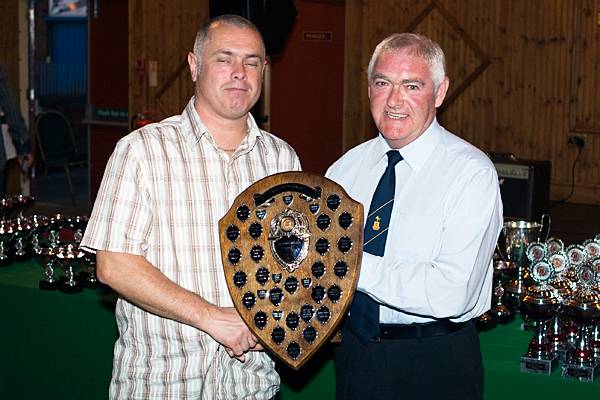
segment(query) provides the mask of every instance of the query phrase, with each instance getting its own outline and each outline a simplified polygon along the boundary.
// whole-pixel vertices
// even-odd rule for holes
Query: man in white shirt
[[[421,398],[426,399],[481,399],[483,395],[483,371],[478,334],[471,320],[485,312],[490,306],[492,275],[491,259],[502,223],[502,207],[496,171],[489,159],[478,149],[441,127],[436,120],[436,110],[443,102],[449,83],[445,70],[444,54],[438,44],[425,37],[403,32],[384,39],[375,50],[368,67],[368,89],[372,116],[379,131],[379,136],[350,150],[328,170],[327,176],[342,185],[352,197],[364,204],[366,211],[365,244],[357,294],[344,329],[342,342],[335,354],[337,399]]]

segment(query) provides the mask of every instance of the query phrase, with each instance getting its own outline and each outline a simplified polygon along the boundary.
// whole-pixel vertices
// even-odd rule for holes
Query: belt
[[[441,320],[427,323],[406,325],[396,324],[380,324],[380,331],[379,336],[374,339],[375,341],[388,340],[417,339],[441,336],[456,332],[468,326],[470,322],[462,322],[456,323],[449,320]]]

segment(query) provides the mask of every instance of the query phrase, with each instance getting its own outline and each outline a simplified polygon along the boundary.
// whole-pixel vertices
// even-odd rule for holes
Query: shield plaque
[[[357,284],[362,253],[363,207],[347,195],[343,188],[333,181],[315,174],[296,172],[286,172],[273,175],[256,182],[238,196],[229,211],[219,222],[221,251],[227,285],[236,308],[250,329],[266,348],[294,369],[298,369],[327,341],[347,313]]]

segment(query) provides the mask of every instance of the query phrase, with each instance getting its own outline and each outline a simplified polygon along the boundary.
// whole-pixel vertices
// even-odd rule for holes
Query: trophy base
[[[509,315],[504,315],[497,317],[498,323],[503,324],[508,324],[514,321],[515,319],[515,315],[514,313]]]
[[[477,330],[481,332],[488,331],[495,328],[497,325],[497,321],[492,316],[487,313],[485,313],[475,320],[475,323]]]
[[[97,289],[103,286],[103,284],[97,280],[93,281],[87,280],[83,280],[85,281],[79,281],[82,287],[86,288],[87,289]]]
[[[14,259],[17,262],[23,262],[31,260],[32,257],[31,254],[27,253],[20,255],[15,254]]]
[[[5,258],[0,258],[0,267],[4,266],[8,266],[8,265],[12,264],[12,259],[9,257],[3,257]]]
[[[82,292],[83,288],[80,284],[72,285],[68,285],[65,283],[61,282],[59,286],[59,290],[64,293],[71,294]]]
[[[583,382],[594,382],[600,373],[600,363],[595,362],[592,364],[587,365],[583,364],[564,364],[562,368],[562,378],[567,379],[573,380],[577,380]]]
[[[76,280],[80,282],[82,282],[90,278],[90,273],[86,271],[82,271],[78,273],[77,276]]]
[[[515,320],[515,313],[509,310],[506,306],[503,305],[493,308],[490,312],[494,318],[498,323],[503,324],[507,324]]]
[[[520,366],[520,372],[533,373],[547,375],[551,375],[555,371],[558,366],[558,356],[552,355],[547,358],[541,358],[531,357],[525,356],[521,357]]]
[[[54,290],[58,289],[59,286],[57,281],[51,282],[45,280],[41,280],[40,282],[39,280],[39,289],[44,290]]]
[[[566,363],[567,357],[567,352],[566,348],[560,348],[554,350],[555,354],[557,354],[560,363],[562,364]]]
[[[523,331],[532,332],[536,332],[539,324],[539,321],[532,319],[527,318],[523,318],[523,322],[520,326]]]
[[[506,292],[504,295],[503,302],[509,309],[515,313],[520,313],[520,308],[521,304],[520,297],[520,293],[516,292],[514,293],[510,292]]]

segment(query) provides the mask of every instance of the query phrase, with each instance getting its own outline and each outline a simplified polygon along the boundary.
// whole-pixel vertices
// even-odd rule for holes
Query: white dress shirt
[[[491,261],[493,252],[502,224],[502,206],[496,169],[484,153],[462,139],[447,131],[434,120],[427,130],[417,139],[399,150],[404,159],[395,166],[396,184],[395,198],[384,257],[364,253],[358,287],[380,303],[380,323],[404,324],[428,322],[435,318],[448,318],[456,322],[466,321],[478,316],[490,308],[493,271]],[[330,167],[326,176],[342,185],[350,196],[364,205],[364,209],[368,211],[374,191],[387,165],[386,153],[390,148],[385,139],[380,135],[348,151]]]

